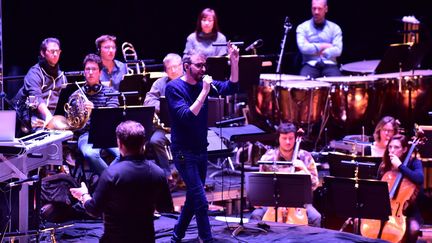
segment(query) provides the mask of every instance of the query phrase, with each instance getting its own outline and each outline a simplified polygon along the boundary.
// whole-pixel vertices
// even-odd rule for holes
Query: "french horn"
[[[89,119],[91,114],[91,110],[87,110],[85,106],[85,102],[89,100],[88,99],[82,90],[79,86],[77,82],[75,83],[78,87],[79,92],[74,93],[69,99],[68,103],[64,105],[65,116],[56,115],[50,120],[46,126],[46,128],[54,130],[77,130],[83,128],[86,124]]]
[[[64,109],[65,111],[67,124],[69,125],[71,130],[77,130],[83,128],[86,124],[90,117],[91,111],[92,110],[87,110],[85,106],[85,102],[87,101],[87,97],[79,92],[77,92],[69,98],[69,102],[65,104]]]

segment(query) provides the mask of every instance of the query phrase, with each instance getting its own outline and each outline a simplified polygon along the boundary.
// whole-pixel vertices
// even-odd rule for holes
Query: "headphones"
[[[97,84],[96,84],[92,86],[90,86],[87,84],[84,85],[83,88],[86,93],[94,92],[95,93],[99,93],[102,89],[103,85],[99,83]]]

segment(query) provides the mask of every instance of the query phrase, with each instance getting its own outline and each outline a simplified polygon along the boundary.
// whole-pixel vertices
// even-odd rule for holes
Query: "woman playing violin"
[[[409,147],[407,138],[403,135],[398,134],[392,137],[387,145],[382,162],[378,170],[378,176],[381,178],[387,172],[392,170],[400,172],[403,176],[409,180],[417,186],[417,188],[421,188],[424,180],[422,165],[421,161],[415,158],[410,159],[407,165],[403,165],[402,161],[405,159]],[[404,212],[406,216],[406,227],[405,236],[406,242],[416,242],[416,241],[422,220],[421,214],[418,206],[415,200],[415,195],[419,193],[414,193],[414,194]]]

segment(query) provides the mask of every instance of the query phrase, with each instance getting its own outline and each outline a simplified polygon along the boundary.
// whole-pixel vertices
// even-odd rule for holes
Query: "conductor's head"
[[[134,121],[129,120],[121,123],[117,126],[116,131],[117,142],[120,152],[122,156],[143,154],[144,149],[143,149],[145,142],[145,130],[143,126],[139,123]]]

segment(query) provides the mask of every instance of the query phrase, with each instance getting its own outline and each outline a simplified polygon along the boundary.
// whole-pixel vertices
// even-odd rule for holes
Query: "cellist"
[[[277,131],[279,135],[278,139],[279,147],[277,148],[268,150],[260,159],[264,161],[293,161],[294,173],[298,173],[309,174],[311,177],[312,190],[315,190],[319,184],[318,174],[315,162],[310,153],[304,150],[299,149],[297,158],[293,159],[294,147],[295,145],[297,128],[291,123],[281,123],[278,128]],[[321,215],[310,203],[305,205],[306,210],[308,225],[317,227],[321,227]],[[291,172],[291,166],[279,165],[260,165],[260,172]],[[251,214],[251,219],[261,220],[268,209],[269,210],[275,210],[273,209],[269,209],[262,207],[264,208],[258,208]],[[282,207],[277,210],[284,210]]]
[[[415,158],[411,158],[406,166],[402,164],[406,156],[409,147],[408,140],[404,135],[398,135],[400,134],[394,136],[390,139],[383,156],[383,162],[379,165],[378,174],[379,178],[382,178],[385,173],[391,170],[395,170],[402,173],[403,177],[408,179],[420,189],[422,188],[424,177],[421,161]],[[416,242],[422,219],[419,207],[415,199],[415,195],[412,196],[413,200],[409,200],[409,203],[404,211],[406,218],[406,229],[404,238],[406,242]]]

